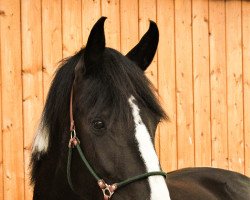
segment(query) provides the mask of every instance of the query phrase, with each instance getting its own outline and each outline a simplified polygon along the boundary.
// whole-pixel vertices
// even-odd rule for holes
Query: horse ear
[[[105,48],[105,40],[104,27],[104,23],[106,19],[106,17],[101,17],[95,24],[92,29],[88,38],[88,40],[85,48],[83,57],[81,57],[80,61],[83,62],[84,62],[84,72],[87,73],[89,72],[87,71],[91,71],[92,67],[98,64],[98,61],[99,63],[101,59]]]
[[[159,32],[156,23],[150,20],[150,26],[148,30],[144,35],[136,46],[126,55],[129,59],[133,61],[144,71],[145,71],[152,61],[156,52],[158,44],[159,38]]]

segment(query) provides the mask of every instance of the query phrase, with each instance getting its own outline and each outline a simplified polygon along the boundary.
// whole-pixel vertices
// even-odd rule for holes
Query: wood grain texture
[[[4,116],[2,120],[2,136],[4,140],[3,147],[3,173],[4,189],[3,194],[5,200],[14,200],[12,199],[24,200],[24,172],[23,139],[22,106],[22,89],[21,66],[21,43],[20,4],[20,0],[7,1],[9,0],[1,0],[1,12],[3,16],[1,18],[1,27],[0,31],[1,37],[1,63],[2,69],[1,73],[2,77],[2,116]]]
[[[2,65],[1,58],[2,60],[1,53],[2,55],[1,44],[1,40],[2,34],[0,34],[0,199],[3,200],[4,196],[4,192],[3,175],[3,148],[2,125],[2,93]],[[0,15],[0,31],[2,31],[1,26],[1,22],[3,15]],[[2,8],[0,4],[0,11],[1,10],[2,12]],[[0,1],[1,4],[1,0]]]
[[[120,50],[120,1],[118,0],[102,0],[102,2],[101,6],[102,10],[101,9],[102,16],[106,16],[108,18],[105,23],[105,32],[106,42],[106,46],[109,47],[119,50]]]
[[[43,87],[44,99],[45,101],[50,85],[51,81],[53,77],[54,73],[57,68],[59,62],[62,58],[62,24],[61,20],[62,16],[61,9],[61,0],[42,0],[42,30],[43,62]]]
[[[239,172],[244,173],[244,143],[243,120],[243,102],[242,69],[242,43],[241,20],[241,1],[226,1],[226,43],[227,73],[227,91],[228,119],[229,123],[228,124],[228,146],[231,148],[228,148],[229,160],[229,169],[235,171]]]
[[[250,3],[246,1],[242,1],[242,28],[243,34],[242,32],[243,40],[243,46],[242,44],[243,52],[243,88],[244,88],[243,92],[244,100],[243,98],[244,104],[244,128],[245,148],[245,174],[249,176],[250,176],[250,102],[249,104],[250,96],[250,36]]]
[[[193,64],[194,104],[194,124],[195,146],[195,166],[211,166],[211,143],[210,120],[210,95],[209,62],[209,51],[208,16],[208,0],[193,0],[192,5],[192,11],[193,33]]]
[[[121,52],[125,55],[138,43],[139,39],[139,27],[138,19],[139,15],[138,10],[138,0],[130,1],[124,0],[120,0],[120,9],[121,21],[120,19],[121,27]]]
[[[92,0],[94,1],[86,0],[82,0],[82,29],[83,41],[83,45],[81,46],[85,46],[87,42],[88,37],[90,33],[91,29],[96,22],[101,16],[101,0]]]
[[[80,16],[82,16],[81,12],[82,4],[81,0],[70,0],[72,1],[66,0],[62,0],[62,16],[63,46],[63,58],[65,58],[74,55],[83,46],[82,39],[82,20],[81,22],[82,17]]]
[[[177,127],[178,135],[177,139],[178,145],[178,168],[181,168],[189,166],[194,166],[194,137],[193,130],[194,132],[193,123],[193,88],[192,51],[192,35],[191,12],[191,1],[177,0],[175,2],[175,34],[176,56],[176,84],[177,100]]]
[[[23,0],[21,3],[21,10],[22,32],[22,64],[23,98],[23,120],[24,124],[23,128],[24,132],[24,151],[25,173],[25,200],[31,200],[33,195],[33,189],[30,184],[30,175],[29,166],[32,142],[35,131],[38,126],[39,121],[43,106],[43,94],[42,61],[42,50],[41,19],[42,17],[41,0]]]
[[[114,48],[125,54],[134,47],[149,28],[149,20],[156,21],[160,32],[158,52],[146,74],[155,86],[155,91],[159,96],[160,101],[170,118],[169,122],[162,123],[158,128],[155,141],[157,152],[164,170],[169,171],[184,167],[195,166],[210,166],[229,169],[250,175],[250,52],[250,2],[233,0],[227,1],[201,0],[55,0],[0,0],[0,146],[0,199],[11,200],[15,199],[28,200],[32,199],[32,189],[28,184],[28,166],[30,151],[30,146],[41,112],[52,79],[61,59],[72,55],[86,44],[91,29],[95,22],[102,16],[108,17],[105,23],[105,31],[107,46]]]
[[[225,16],[225,1],[209,1],[209,23],[210,31],[209,29],[210,41],[210,77],[211,105],[211,120],[212,142],[212,166],[217,167],[228,169],[228,148],[227,125],[228,124],[227,117],[227,81],[226,72],[227,74],[226,65],[226,37],[225,39],[226,30],[225,23],[226,25]]]
[[[164,122],[160,124],[160,158],[163,169],[167,171],[171,171],[177,169],[177,145],[176,116],[176,94],[175,59],[175,46],[174,13],[174,1],[157,0],[157,24],[159,28],[160,37],[159,41],[158,52],[158,89],[161,102],[170,119],[170,122]]]

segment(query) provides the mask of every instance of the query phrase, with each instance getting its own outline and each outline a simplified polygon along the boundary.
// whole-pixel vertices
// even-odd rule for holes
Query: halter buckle
[[[98,180],[98,184],[103,193],[104,197],[104,200],[109,200],[112,196],[117,188],[117,185],[115,184],[110,185],[106,184],[104,180],[100,179],[102,180]]]

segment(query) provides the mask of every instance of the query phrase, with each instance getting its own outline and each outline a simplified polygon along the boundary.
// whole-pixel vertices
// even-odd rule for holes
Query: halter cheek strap
[[[75,126],[73,116],[73,86],[72,86],[70,98],[70,132],[75,131]]]
[[[68,147],[69,147],[68,155],[67,168],[67,176],[68,182],[72,190],[76,193],[76,191],[74,188],[71,177],[71,164],[73,149],[76,148],[84,165],[88,170],[92,176],[96,179],[97,183],[97,184],[102,191],[104,196],[104,200],[109,200],[117,189],[119,189],[129,184],[149,177],[158,175],[166,177],[166,173],[162,171],[158,171],[150,172],[142,174],[132,177],[120,182],[109,185],[101,178],[98,176],[87,160],[80,146],[80,141],[77,136],[76,134],[74,121],[73,116],[73,87],[72,87],[70,99],[70,138]]]

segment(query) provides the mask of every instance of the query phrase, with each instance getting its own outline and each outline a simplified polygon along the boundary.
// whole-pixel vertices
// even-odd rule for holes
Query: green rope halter
[[[120,182],[109,185],[105,183],[105,181],[98,176],[87,160],[80,146],[80,142],[78,138],[76,136],[74,131],[74,136],[70,138],[68,155],[67,170],[67,174],[68,182],[72,190],[75,192],[75,191],[71,178],[71,165],[72,151],[75,146],[76,148],[82,161],[87,168],[90,173],[96,180],[99,186],[102,190],[104,195],[104,200],[109,199],[110,199],[114,192],[116,190],[129,184],[149,177],[152,176],[160,175],[166,177],[166,173],[162,171],[157,171],[149,172],[132,177]]]

